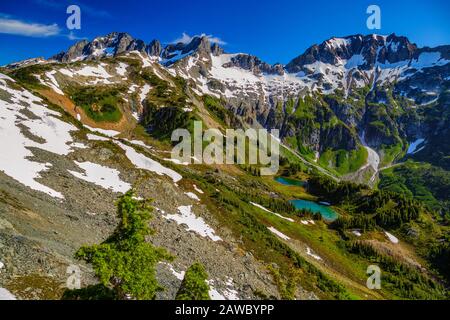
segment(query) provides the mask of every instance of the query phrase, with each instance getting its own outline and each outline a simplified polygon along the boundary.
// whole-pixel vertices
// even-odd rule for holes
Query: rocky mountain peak
[[[261,60],[257,57],[252,55],[244,54],[238,54],[231,58],[230,62],[223,65],[223,67],[238,67],[247,70],[251,71],[255,74],[259,75],[260,74],[273,74],[284,75],[284,67],[280,64],[271,65]]]
[[[78,42],[69,48],[67,52],[63,52],[51,58],[63,62],[71,62],[81,60],[92,60],[101,58],[107,56],[114,56],[126,52],[136,50],[141,52],[145,52],[146,46],[142,40],[135,39],[127,33],[119,32],[112,32],[105,36],[101,36],[94,38],[91,42],[84,40]]]
[[[208,36],[202,35],[200,36],[194,36],[188,43],[182,42],[169,44],[162,50],[161,56],[165,62],[166,65],[170,65],[179,60],[185,57],[195,53],[204,58],[209,60],[211,55],[218,56],[224,52],[223,48],[222,48],[216,43],[211,43]]]
[[[163,49],[161,44],[159,40],[155,39],[148,44],[146,48],[146,52],[151,56],[155,56],[159,57],[161,54]]]
[[[393,34],[386,36],[371,34],[365,36],[358,34],[341,38],[334,37],[325,41],[318,45],[314,45],[309,48],[301,55],[294,59],[286,65],[287,72],[297,72],[304,71],[304,66],[318,62],[335,65],[349,60],[358,55],[365,62],[360,64],[359,68],[365,70],[374,68],[377,63],[384,64],[389,63],[391,64],[412,59],[417,50],[417,46],[413,44],[405,37]]]
[[[214,56],[218,56],[224,53],[223,47],[222,49],[217,43],[213,43],[211,47],[211,52]]]

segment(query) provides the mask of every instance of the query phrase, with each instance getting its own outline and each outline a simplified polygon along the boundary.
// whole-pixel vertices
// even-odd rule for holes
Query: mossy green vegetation
[[[242,126],[237,116],[230,110],[226,108],[226,103],[222,100],[211,96],[205,95],[203,98],[203,102],[208,111],[212,114],[215,120],[222,125],[237,129]]]
[[[343,150],[334,150],[328,149],[320,155],[319,164],[332,170],[338,174],[338,175],[342,175],[356,171],[366,163],[368,154],[366,149],[360,146],[358,149],[349,151]]]
[[[450,172],[438,167],[432,166],[431,164],[408,161],[401,164],[382,171],[380,178],[379,188],[385,190],[389,190],[407,195],[423,202],[430,208],[446,215],[447,219],[450,219],[450,202],[449,198],[450,190]]]
[[[88,87],[72,88],[70,91],[70,96],[76,105],[82,108],[91,119],[97,122],[118,122],[122,117],[122,113],[119,106],[123,103],[122,99],[120,96],[121,88],[96,87]]]
[[[209,286],[207,283],[208,275],[204,267],[201,263],[196,262],[188,268],[185,274],[184,278],[178,291],[176,295],[176,300],[210,300],[209,291]]]
[[[399,261],[392,257],[377,251],[370,244],[358,241],[347,243],[347,249],[352,253],[367,258],[370,262],[379,266],[382,271],[382,284],[383,288],[396,296],[408,299],[446,299],[446,288],[430,277],[422,273],[417,269]]]
[[[371,231],[395,230],[414,243],[418,253],[427,260],[431,267],[442,269],[442,263],[448,260],[448,241],[435,242],[428,237],[422,240],[422,234],[433,235],[431,239],[435,239],[440,235],[439,226],[432,222],[433,213],[428,210],[422,203],[404,194],[383,190],[371,190],[363,186],[347,182],[337,183],[327,178],[315,176],[308,181],[308,191],[321,197],[326,197],[336,204],[345,209],[346,215],[338,218],[330,226],[344,235],[344,231],[350,229],[359,229],[364,233]],[[393,256],[388,256],[376,250],[370,243],[350,242],[351,240],[344,236],[346,248],[351,252],[372,262],[378,262],[385,272],[385,289],[396,297],[411,299],[445,299],[445,290],[441,283],[428,274],[411,267]],[[430,254],[432,251],[435,255]],[[423,250],[419,249],[423,246]]]
[[[151,85],[151,89],[144,102],[144,111],[142,119],[142,124],[152,136],[165,141],[169,141],[173,130],[180,128],[189,129],[192,125],[195,116],[185,108],[193,109],[193,106],[188,101],[188,97],[185,91],[186,87],[186,82],[183,78],[177,77],[173,78],[173,84],[167,81],[162,79],[149,70],[144,70],[141,76],[143,80]]]
[[[43,65],[37,64],[17,69],[8,74],[12,78],[19,82],[19,84],[23,85],[28,88],[33,89],[40,89],[45,88],[36,76],[41,74],[52,69],[51,65]]]

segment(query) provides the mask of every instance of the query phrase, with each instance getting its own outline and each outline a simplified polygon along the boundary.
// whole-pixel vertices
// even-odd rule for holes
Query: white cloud
[[[194,37],[201,37],[206,36],[209,40],[212,43],[216,43],[220,45],[227,45],[225,44],[227,43],[218,37],[214,37],[213,35],[207,35],[203,33],[201,35],[197,35],[191,36],[188,34],[184,32],[183,32],[181,37],[178,38],[172,41],[172,43],[181,43],[186,44],[190,42],[191,42]]]
[[[174,43],[182,43],[186,44],[190,42],[192,39],[192,37],[187,34],[184,32],[183,32],[181,37],[176,39],[171,42]]]
[[[0,17],[0,33],[28,36],[35,37],[45,37],[57,35],[60,33],[60,29],[57,24],[48,25],[36,23],[30,23],[19,20],[2,17]]]

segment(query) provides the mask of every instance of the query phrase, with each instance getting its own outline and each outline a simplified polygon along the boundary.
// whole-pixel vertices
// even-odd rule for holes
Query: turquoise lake
[[[305,200],[297,199],[289,201],[298,209],[306,209],[311,211],[314,213],[320,213],[323,218],[328,221],[334,221],[338,216],[338,214],[328,206],[316,203],[316,202]],[[274,180],[284,185],[299,186],[304,186],[306,182],[302,181],[283,177],[276,177]]]
[[[306,209],[311,211],[315,213],[320,213],[323,218],[328,221],[332,221],[336,219],[338,216],[336,212],[329,207],[324,205],[319,204],[312,201],[304,200],[296,199],[298,200],[290,200],[291,203],[298,209]]]
[[[276,181],[284,185],[301,186],[302,188],[305,184],[305,182],[303,181],[293,179],[282,177],[276,177],[275,180]]]

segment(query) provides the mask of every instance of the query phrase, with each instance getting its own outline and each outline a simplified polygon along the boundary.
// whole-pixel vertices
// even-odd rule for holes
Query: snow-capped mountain
[[[433,79],[432,83],[427,83],[428,101],[421,99],[420,103],[429,102],[449,76],[450,46],[443,46],[435,48],[419,48],[405,37],[392,34],[388,36],[372,35],[356,35],[340,38],[332,38],[309,48],[305,52],[284,65],[279,64],[271,65],[254,56],[244,53],[228,54],[216,43],[211,44],[206,36],[196,36],[189,42],[163,45],[156,39],[147,44],[125,33],[114,32],[104,36],[98,37],[91,41],[84,40],[77,43],[64,52],[59,53],[50,59],[65,63],[86,60],[94,60],[109,56],[115,56],[135,51],[150,57],[158,58],[160,63],[182,77],[195,80],[198,92],[237,99],[247,96],[260,102],[267,103],[274,97],[284,99],[289,96],[312,92],[331,93],[338,89],[347,93],[352,88],[360,88],[368,85],[372,87],[386,83],[409,81],[409,87],[397,86],[402,94],[414,98],[415,83],[422,80],[423,70],[438,67],[442,79]],[[8,67],[18,67],[16,62]]]
[[[187,267],[200,260],[208,271],[211,298],[225,299],[273,297],[283,299],[269,265],[278,273],[300,262],[301,279],[295,299],[335,298],[326,291],[339,288],[318,272],[344,279],[352,288],[360,287],[366,298],[380,298],[379,293],[369,290],[359,281],[362,270],[342,270],[343,265],[353,265],[353,254],[335,246],[358,239],[368,242],[376,241],[390,252],[398,243],[413,239],[407,246],[401,246],[400,256],[420,238],[429,241],[429,230],[439,225],[439,215],[403,224],[393,234],[351,226],[344,238],[324,221],[306,220],[295,211],[288,212],[293,191],[273,186],[250,166],[192,165],[170,158],[172,131],[178,128],[192,129],[194,120],[202,120],[205,128],[216,128],[225,134],[228,128],[262,127],[280,130],[280,140],[284,144],[279,174],[310,180],[318,176],[369,184],[384,183],[393,186],[403,194],[398,198],[380,197],[370,210],[353,211],[354,205],[334,203],[332,197],[341,198],[340,189],[326,194],[326,201],[348,218],[383,214],[380,219],[397,218],[395,202],[399,199],[409,208],[410,202],[403,195],[408,192],[443,212],[450,206],[446,198],[450,163],[450,46],[419,48],[404,37],[371,35],[332,38],[310,48],[287,64],[270,64],[251,54],[229,53],[205,36],[194,37],[188,42],[164,44],[157,40],[147,43],[122,32],[78,42],[67,50],[48,59],[29,59],[0,68],[0,145],[5,152],[0,154],[0,241],[7,244],[0,246],[0,288],[10,288],[17,297],[55,298],[67,279],[66,267],[74,264],[74,252],[87,243],[99,243],[108,238],[118,221],[113,215],[116,198],[132,187],[140,198],[153,199],[155,233],[151,243],[162,244],[176,255],[176,260],[158,265],[158,277],[167,290],[158,294],[157,298],[174,299]],[[88,266],[83,266],[83,284],[97,284]],[[383,181],[383,169],[403,169]],[[42,286],[52,290],[30,289],[30,283],[43,282]],[[424,177],[426,184],[416,184],[417,173]],[[318,265],[317,269],[304,268],[306,262]],[[262,259],[267,255],[270,260],[277,253],[276,263]],[[47,275],[44,281],[29,275]],[[275,266],[288,260],[283,270]],[[364,207],[370,198],[359,198]],[[308,233],[290,227],[309,228]],[[417,171],[402,173],[409,166]],[[326,180],[324,190],[334,182]],[[362,267],[371,260],[359,260]],[[414,270],[424,269],[414,262]],[[364,196],[373,190],[363,188]],[[287,246],[277,245],[277,239]],[[317,239],[310,243],[313,233]]]
[[[329,150],[340,150],[351,151],[370,146],[383,155],[387,146],[400,145],[406,150],[408,142],[436,133],[436,128],[424,119],[418,110],[436,102],[448,86],[450,75],[450,46],[419,48],[405,37],[394,35],[354,35],[340,38],[334,37],[311,47],[285,65],[277,64],[271,65],[252,55],[244,53],[227,53],[218,44],[210,42],[207,36],[195,36],[190,41],[163,45],[157,40],[146,43],[127,34],[115,32],[90,41],[84,40],[46,61],[40,60],[25,62],[26,65],[56,62],[54,69],[36,77],[43,83],[61,94],[57,78],[65,76],[80,84],[87,81],[93,85],[118,85],[127,80],[126,63],[122,62],[113,69],[103,62],[103,58],[138,57],[142,62],[142,67],[150,70],[164,81],[171,77],[180,77],[186,81],[190,92],[198,96],[208,95],[226,101],[226,107],[248,125],[280,129],[282,139],[294,140],[311,155],[313,161],[317,161]],[[146,112],[142,102],[132,108],[136,118]],[[84,61],[88,66],[68,67],[71,63]],[[149,87],[141,93],[141,102],[145,100]],[[99,63],[96,70],[89,66],[90,62]],[[133,92],[137,84],[132,84],[128,92]],[[18,64],[6,66],[10,69],[17,68]],[[160,113],[169,112],[161,108]]]

